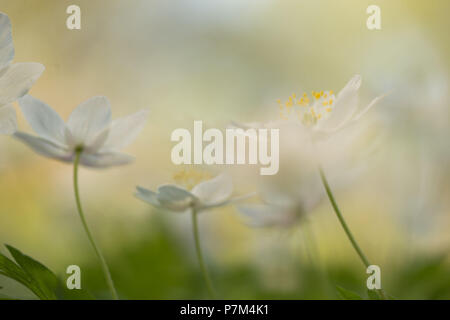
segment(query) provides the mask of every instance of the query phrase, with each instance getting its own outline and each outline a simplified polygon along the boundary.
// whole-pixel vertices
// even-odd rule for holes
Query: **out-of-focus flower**
[[[450,152],[447,139],[450,134],[450,94],[448,89],[450,85],[450,75],[448,71],[448,58],[429,34],[418,25],[410,25],[374,42],[366,50],[371,53],[364,56],[363,67],[370,76],[366,81],[373,91],[386,90],[395,87],[395,93],[386,103],[386,110],[380,115],[385,118],[392,133],[389,145],[384,148],[389,156],[384,157],[388,163],[383,181],[379,181],[390,188],[384,192],[390,192],[396,206],[393,216],[399,219],[399,225],[413,235],[412,239],[423,245],[425,238],[433,233],[433,239],[448,214],[444,204],[448,198],[448,183],[450,179]],[[391,68],[379,68],[380,65],[386,64],[390,61],[397,61]],[[377,56],[378,63],[373,64],[373,56]],[[411,51],[411,47],[419,48]]]
[[[278,181],[273,181],[269,184],[264,186],[262,191],[259,193],[262,203],[257,203],[237,205],[237,209],[245,219],[244,223],[251,227],[272,227],[289,228],[303,222],[311,211],[318,205],[325,195],[317,178],[317,174],[307,174],[303,173],[302,178],[303,184],[296,183],[292,185],[282,178]]]
[[[293,202],[289,204],[282,205],[267,203],[263,204],[245,205],[237,207],[238,211],[247,219],[246,224],[251,227],[272,227],[289,228],[294,226],[303,219],[308,212],[308,210],[301,205],[297,205]]]
[[[378,120],[368,119],[364,116],[383,96],[377,97],[364,108],[358,108],[358,90],[361,84],[361,79],[360,75],[355,75],[339,93],[335,96],[333,91],[312,92],[313,96],[311,100],[305,92],[300,98],[293,95],[283,104],[279,99],[279,111],[281,120],[264,122],[241,123],[233,122],[232,125],[245,130],[263,128],[280,128],[280,144],[284,146],[280,150],[280,163],[286,162],[290,165],[301,166],[304,171],[317,171],[317,159],[325,168],[332,167],[339,171],[345,167],[355,168],[354,160],[361,157],[377,148],[384,137],[384,133],[377,129],[375,137],[372,130],[380,124]],[[246,131],[240,132],[250,138]],[[281,172],[286,164],[280,166]]]
[[[281,120],[263,122],[241,123],[233,122],[233,126],[243,129],[274,128],[280,128],[280,173],[283,174],[284,167],[288,166],[301,167],[303,171],[317,171],[318,160],[325,169],[331,169],[331,175],[351,168],[353,173],[361,170],[353,170],[356,167],[361,167],[361,159],[372,155],[378,149],[385,136],[384,132],[378,128],[382,123],[376,118],[363,117],[384,95],[374,99],[364,108],[358,108],[358,91],[361,85],[361,77],[356,74],[336,96],[333,91],[312,92],[313,96],[311,100],[305,92],[300,98],[293,94],[284,104],[279,99],[279,111]],[[247,130],[241,133],[247,135]],[[290,172],[285,172],[287,177]]]
[[[329,177],[335,188],[341,188],[346,186],[365,170],[365,161],[358,161],[369,155],[378,144],[383,135],[378,132],[376,138],[368,137],[372,123],[358,121],[381,97],[376,98],[363,109],[358,108],[358,90],[361,84],[361,77],[356,74],[336,96],[332,91],[312,92],[312,99],[305,93],[299,98],[293,94],[286,103],[279,102],[279,111],[281,120],[263,123],[233,124],[243,129],[256,128],[280,128],[280,150],[280,168],[279,177],[281,184],[265,183],[265,188],[269,187],[270,192],[262,191],[262,204],[239,205],[238,209],[247,219],[247,225],[258,227],[268,227],[272,226],[289,227],[298,222],[316,207],[325,195],[317,170],[319,165],[324,167],[330,171]],[[297,190],[291,194],[281,193],[277,190]],[[361,142],[365,145],[357,147]]]
[[[201,249],[197,218],[198,214],[203,211],[224,206],[232,202],[247,198],[254,194],[241,197],[231,198],[233,190],[233,185],[230,177],[225,174],[221,174],[213,178],[203,172],[193,170],[183,171],[174,176],[177,183],[185,185],[182,187],[172,184],[168,184],[159,186],[156,192],[137,186],[136,197],[150,204],[156,208],[163,209],[174,212],[190,212],[192,216],[192,225],[196,251],[201,271],[204,277],[211,298],[215,297],[214,289],[204,261],[202,256]]]
[[[324,135],[326,136],[346,127],[359,119],[384,96],[377,97],[373,100],[364,108],[360,109],[358,105],[358,91],[361,85],[361,75],[354,75],[336,97],[333,91],[321,91],[319,92],[313,91],[311,99],[305,92],[299,99],[294,93],[287,101],[283,103],[279,99],[278,101],[280,112],[280,117],[284,120],[294,121],[296,123],[311,130],[320,137]]]
[[[231,178],[225,174],[221,174],[211,179],[197,183],[196,180],[204,180],[205,176],[195,171],[185,171],[180,174],[177,174],[175,178],[179,182],[184,182],[186,188],[171,184],[162,185],[157,188],[157,193],[139,186],[137,188],[136,197],[152,205],[157,208],[161,208],[175,212],[183,212],[192,209],[198,212],[214,208],[221,207],[238,200],[243,199],[243,197],[231,198],[233,190],[233,186]]]
[[[26,94],[33,84],[40,76],[45,69],[43,65],[38,63],[12,63],[14,56],[14,48],[12,39],[11,22],[6,14],[0,13],[0,134],[12,134],[17,128],[15,111],[11,104],[19,98]]]
[[[245,125],[235,124],[236,126],[249,128],[266,127],[264,128],[279,127],[288,124],[293,124],[304,130],[305,136],[310,136],[314,138],[327,138],[336,132],[349,126],[355,123],[377,103],[384,96],[380,96],[371,101],[365,108],[358,107],[358,91],[361,85],[361,76],[356,74],[336,96],[333,91],[312,91],[311,98],[307,93],[303,93],[299,98],[294,94],[287,99],[284,103],[279,98],[278,102],[281,121],[275,121],[265,124],[257,123],[253,123]]]
[[[99,96],[91,98],[78,106],[70,115],[67,123],[48,105],[29,95],[19,98],[19,103],[24,116],[38,136],[34,136],[20,131],[14,133],[14,137],[22,141],[36,152],[44,156],[66,162],[73,162],[77,152],[81,152],[80,163],[85,166],[99,168],[127,164],[135,158],[118,151],[132,142],[144,126],[149,111],[141,110],[129,116],[112,121],[110,103],[106,97]]]

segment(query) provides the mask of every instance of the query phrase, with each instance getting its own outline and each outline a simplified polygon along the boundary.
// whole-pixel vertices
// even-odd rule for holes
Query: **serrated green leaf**
[[[42,264],[30,257],[24,254],[17,249],[9,245],[5,245],[17,263],[28,276],[30,280],[29,283],[33,287],[32,291],[40,298],[45,300],[50,299],[57,299],[56,291],[57,291],[59,281],[55,274]]]
[[[356,293],[349,290],[343,288],[339,286],[336,286],[336,288],[340,296],[345,300],[363,300],[363,298],[359,295]]]

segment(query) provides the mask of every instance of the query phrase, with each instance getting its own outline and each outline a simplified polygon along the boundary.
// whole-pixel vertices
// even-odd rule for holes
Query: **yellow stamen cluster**
[[[173,178],[177,184],[184,187],[188,190],[191,190],[193,187],[201,182],[211,179],[213,177],[208,172],[196,170],[192,168],[187,169],[183,168],[183,169],[173,175]]]
[[[299,99],[295,94],[291,95],[286,102],[282,102],[279,98],[277,101],[279,106],[280,118],[286,120],[289,118],[294,107],[298,106],[297,112],[298,118],[303,124],[309,125],[317,123],[317,121],[326,115],[326,114],[331,112],[334,105],[335,99],[333,91],[312,91],[310,99],[307,93],[303,93]]]

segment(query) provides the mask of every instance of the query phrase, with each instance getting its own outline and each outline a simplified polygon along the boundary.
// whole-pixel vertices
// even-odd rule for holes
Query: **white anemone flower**
[[[0,134],[11,134],[16,130],[17,126],[15,110],[11,104],[19,98],[26,94],[45,69],[43,65],[38,63],[12,63],[15,53],[12,38],[12,30],[10,20],[6,14],[0,13]]]
[[[172,184],[167,184],[159,186],[156,193],[139,186],[137,188],[136,197],[152,205],[157,208],[161,208],[175,212],[184,212],[190,209],[194,209],[198,212],[208,209],[223,206],[229,203],[233,188],[231,178],[225,174],[221,174],[212,179],[198,183],[190,191],[185,188]]]
[[[315,135],[320,137],[327,136],[354,123],[370,110],[384,95],[373,99],[365,108],[360,108],[358,104],[358,91],[361,85],[362,80],[360,75],[354,75],[345,86],[336,96],[332,90],[319,92],[313,91],[311,99],[305,92],[299,99],[294,93],[284,104],[278,99],[280,116],[282,120],[286,120],[291,121],[303,127],[310,129]]]
[[[214,208],[222,207],[235,201],[250,197],[248,196],[232,198],[233,186],[231,178],[225,174],[221,174],[213,178],[196,184],[191,189],[188,185],[186,188],[171,184],[167,184],[159,186],[156,192],[147,189],[139,186],[137,188],[136,197],[150,204],[155,207],[165,209],[174,212],[184,212],[189,210],[193,210],[198,213],[199,212]],[[187,178],[191,181],[194,174],[196,179],[200,174],[193,172],[184,173],[182,178],[185,182]]]
[[[290,228],[297,224],[304,216],[309,211],[301,206],[296,206],[294,202],[293,203],[284,205],[273,204],[269,203],[237,206],[237,210],[246,218],[245,222],[248,226],[257,228],[262,227],[271,227]]]
[[[270,122],[265,124],[261,123],[242,124],[234,123],[235,126],[243,128],[268,128],[279,127],[283,125],[293,124],[305,132],[305,136],[322,140],[331,136],[335,133],[354,124],[374,106],[384,95],[378,97],[374,99],[364,108],[360,108],[358,104],[358,91],[361,85],[362,80],[360,75],[354,75],[345,86],[337,95],[332,91],[312,91],[311,98],[307,93],[303,93],[299,98],[294,94],[287,99],[284,103],[279,98],[278,103],[280,120]]]
[[[323,200],[324,194],[320,182],[317,178],[316,172],[298,170],[294,167],[288,166],[286,173],[272,179],[261,182],[260,202],[236,205],[236,208],[245,221],[243,221],[247,226],[256,228],[267,227],[290,228],[303,223],[308,219],[310,214],[319,204]],[[302,184],[297,182],[302,180]]]
[[[210,277],[205,264],[201,250],[200,239],[197,217],[199,213],[211,209],[225,206],[235,201],[245,199],[254,195],[252,194],[240,197],[231,198],[233,191],[233,186],[231,178],[225,174],[221,174],[211,179],[207,174],[192,169],[190,170],[184,170],[174,176],[176,182],[185,186],[184,188],[173,184],[167,184],[159,186],[156,192],[137,186],[136,197],[152,205],[153,207],[170,211],[183,213],[190,212],[192,217],[192,224],[194,239],[198,262],[211,298],[215,298],[215,291]]]
[[[248,226],[257,228],[264,227],[268,227],[291,228],[305,220],[310,212],[319,204],[322,198],[322,194],[316,194],[319,196],[313,197],[300,194],[296,196],[287,196],[274,193],[263,196],[263,203],[242,205],[236,207],[240,214],[245,217],[245,222]]]
[[[132,142],[144,126],[149,111],[141,110],[131,115],[112,121],[110,104],[107,98],[102,96],[93,97],[82,103],[71,113],[67,123],[48,105],[29,95],[19,98],[19,104],[26,119],[38,136],[34,136],[20,131],[14,133],[14,137],[22,141],[40,155],[66,162],[74,162],[77,153],[81,153],[80,158],[80,164],[89,167],[100,168],[126,164],[132,161],[135,157],[118,151]]]

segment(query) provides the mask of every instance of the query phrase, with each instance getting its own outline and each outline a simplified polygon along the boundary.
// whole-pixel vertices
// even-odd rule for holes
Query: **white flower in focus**
[[[20,131],[14,133],[14,137],[22,141],[36,152],[44,156],[66,162],[74,162],[76,152],[81,152],[80,163],[85,166],[99,168],[127,164],[135,158],[118,151],[125,147],[133,141],[144,126],[148,112],[147,110],[141,110],[131,115],[112,121],[110,103],[106,97],[99,96],[91,98],[79,105],[70,115],[67,123],[48,105],[29,95],[19,98],[19,104],[26,119],[38,136],[34,136]]]
[[[26,94],[33,84],[40,76],[45,69],[43,65],[38,63],[12,63],[14,56],[14,48],[12,40],[12,30],[10,20],[6,14],[0,13],[0,134],[12,134],[17,128],[15,111],[11,104],[19,98]]]
[[[231,199],[233,188],[231,179],[228,175],[222,174],[211,179],[195,184],[189,192],[189,185],[185,188],[176,185],[170,184],[163,185],[158,187],[157,193],[138,186],[137,188],[136,197],[152,205],[157,208],[161,208],[175,212],[183,212],[192,209],[198,212],[213,208],[222,207],[238,199],[239,198]],[[188,180],[195,180],[199,175],[189,172],[181,179]],[[192,179],[193,174],[197,175]]]

